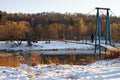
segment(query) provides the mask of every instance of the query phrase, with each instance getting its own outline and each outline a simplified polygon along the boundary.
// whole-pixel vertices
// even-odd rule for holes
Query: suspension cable
[[[111,13],[115,16],[117,16],[114,12],[110,10]]]
[[[113,25],[114,27],[119,33],[120,35],[120,29],[118,28],[116,27],[118,26]],[[110,10],[110,11],[113,15],[117,17],[117,16],[114,12]],[[118,24],[120,22],[118,18]]]
[[[86,14],[86,15],[90,15],[94,10],[95,12],[95,9],[93,9],[93,10]]]

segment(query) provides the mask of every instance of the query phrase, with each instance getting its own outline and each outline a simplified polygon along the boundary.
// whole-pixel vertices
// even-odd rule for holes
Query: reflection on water
[[[56,54],[94,54],[94,50],[66,50],[54,51],[41,51],[37,50],[39,51],[24,51],[24,53],[28,53],[33,52],[40,54],[53,54],[51,55]]]

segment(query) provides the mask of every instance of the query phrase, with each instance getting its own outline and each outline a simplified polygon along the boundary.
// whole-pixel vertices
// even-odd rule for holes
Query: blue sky
[[[111,12],[112,11],[118,16],[120,16],[120,0],[0,0],[0,10],[5,11],[11,13],[17,13],[15,12],[20,13],[18,12],[27,13],[33,13],[48,12],[52,12],[52,11],[56,12],[65,13],[65,12],[76,13],[76,12],[79,13],[88,13],[93,10],[96,6],[99,7],[106,7],[111,8]],[[96,13],[95,11],[92,13]]]

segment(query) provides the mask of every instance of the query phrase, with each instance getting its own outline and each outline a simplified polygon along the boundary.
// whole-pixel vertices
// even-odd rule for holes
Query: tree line
[[[91,34],[93,34],[95,33],[96,23],[96,15],[88,15],[80,13],[76,13],[72,14],[68,13],[63,14],[59,13],[49,12],[45,12],[33,14],[13,13],[9,13],[2,11],[0,11],[0,40],[26,40],[30,39],[33,40],[40,40],[57,39],[61,39],[61,37],[64,33],[65,38],[68,39],[74,39],[78,40],[86,38],[90,38]],[[115,41],[120,41],[120,18],[115,16],[110,16],[111,30],[112,35],[112,39]],[[101,36],[104,37],[105,35],[105,27],[106,19],[105,15],[102,15],[100,16],[101,20],[101,32],[102,32]]]

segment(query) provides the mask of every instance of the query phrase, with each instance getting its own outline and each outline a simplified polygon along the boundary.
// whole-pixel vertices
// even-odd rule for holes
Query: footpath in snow
[[[109,60],[98,61],[94,63],[86,65],[87,66],[83,65],[57,65],[53,64],[49,65],[44,65],[30,66],[23,64],[17,67],[2,67],[1,65],[0,70],[0,80],[120,80],[120,58],[117,59]]]

